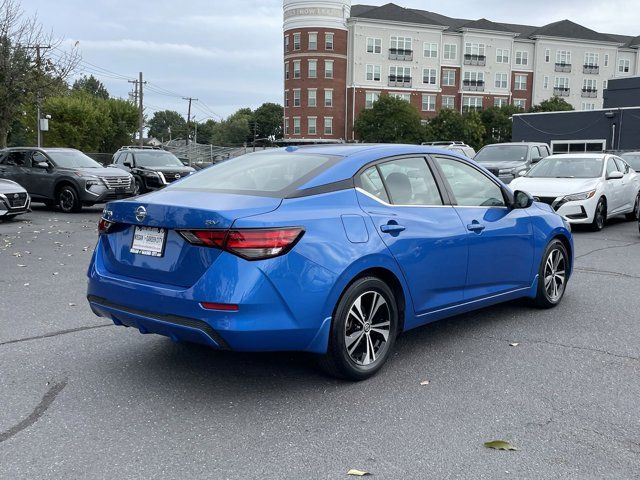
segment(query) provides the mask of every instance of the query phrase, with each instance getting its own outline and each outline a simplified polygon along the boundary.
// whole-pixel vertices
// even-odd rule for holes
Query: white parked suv
[[[465,156],[469,158],[473,158],[477,154],[473,148],[461,141],[436,141],[434,142],[422,142],[422,145],[427,145],[436,147],[441,148],[455,152]]]
[[[614,155],[597,153],[576,154],[552,155],[535,164],[529,171],[511,182],[510,188],[528,192],[538,201],[548,204],[559,214],[565,217],[571,224],[588,224],[595,230],[600,230],[604,227],[607,217],[625,214],[629,221],[637,218],[640,199],[640,176],[624,160]]]

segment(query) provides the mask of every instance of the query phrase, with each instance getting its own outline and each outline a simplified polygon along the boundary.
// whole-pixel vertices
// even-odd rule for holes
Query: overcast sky
[[[255,107],[266,101],[282,103],[282,0],[137,0],[23,0],[23,7],[27,14],[37,13],[42,23],[70,43],[79,42],[85,73],[92,73],[104,82],[112,95],[126,97],[131,87],[122,76],[133,78],[142,70],[149,83],[145,96],[147,111],[174,109],[186,115],[187,103],[179,96],[190,96],[201,100],[194,103],[193,111],[197,119],[225,117],[244,106]],[[495,21],[541,25],[566,18],[601,32],[640,35],[640,11],[637,0],[544,0],[528,1],[516,0],[450,1],[397,0],[398,5],[429,10],[450,16],[474,19],[485,17]],[[389,2],[370,0],[362,4],[381,5]]]

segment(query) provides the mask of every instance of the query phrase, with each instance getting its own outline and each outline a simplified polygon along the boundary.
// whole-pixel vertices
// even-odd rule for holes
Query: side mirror
[[[534,200],[532,196],[527,192],[516,190],[514,193],[514,200],[512,206],[515,209],[524,209],[528,208],[533,204]]]
[[[34,167],[42,169],[49,169],[49,165],[48,162],[44,161],[38,161],[33,164]]]
[[[543,159],[544,158],[539,156],[537,157],[533,157],[531,160],[532,163],[537,163]]]
[[[520,170],[517,175],[521,177],[526,176],[526,174],[529,172],[526,170]]]
[[[622,172],[616,170],[607,175],[607,180],[612,179],[622,179],[624,175]]]
[[[123,164],[125,167],[131,168],[133,167],[131,162],[127,161],[123,162]]]

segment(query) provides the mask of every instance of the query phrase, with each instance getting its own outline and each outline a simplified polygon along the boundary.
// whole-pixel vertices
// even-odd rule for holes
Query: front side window
[[[460,161],[446,157],[436,157],[436,161],[438,162],[451,189],[455,197],[457,205],[464,206],[492,207],[497,206],[505,206],[504,197],[501,188],[481,172],[469,165]]]
[[[443,203],[435,180],[424,158],[404,158],[384,163],[377,165],[390,199],[390,203],[397,205],[442,205]]]
[[[615,162],[613,158],[609,158],[607,162],[606,169],[606,173],[608,178],[612,172],[617,171],[617,168]]]

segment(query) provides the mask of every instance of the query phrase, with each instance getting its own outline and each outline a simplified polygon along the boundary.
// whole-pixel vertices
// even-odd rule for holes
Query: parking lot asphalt
[[[72,216],[35,206],[34,212],[0,225],[0,479],[151,478],[206,479],[345,479],[347,470],[357,467],[383,479],[640,479],[640,236],[636,223],[613,220],[601,233],[575,231],[576,267],[562,304],[554,310],[536,310],[519,301],[430,324],[401,336],[390,363],[374,378],[357,384],[336,380],[318,373],[311,358],[301,354],[243,354],[216,351],[122,328],[94,316],[85,302],[85,273],[96,239],[96,223],[101,210],[98,206]],[[510,441],[518,451],[489,450],[482,443],[498,439]]]

